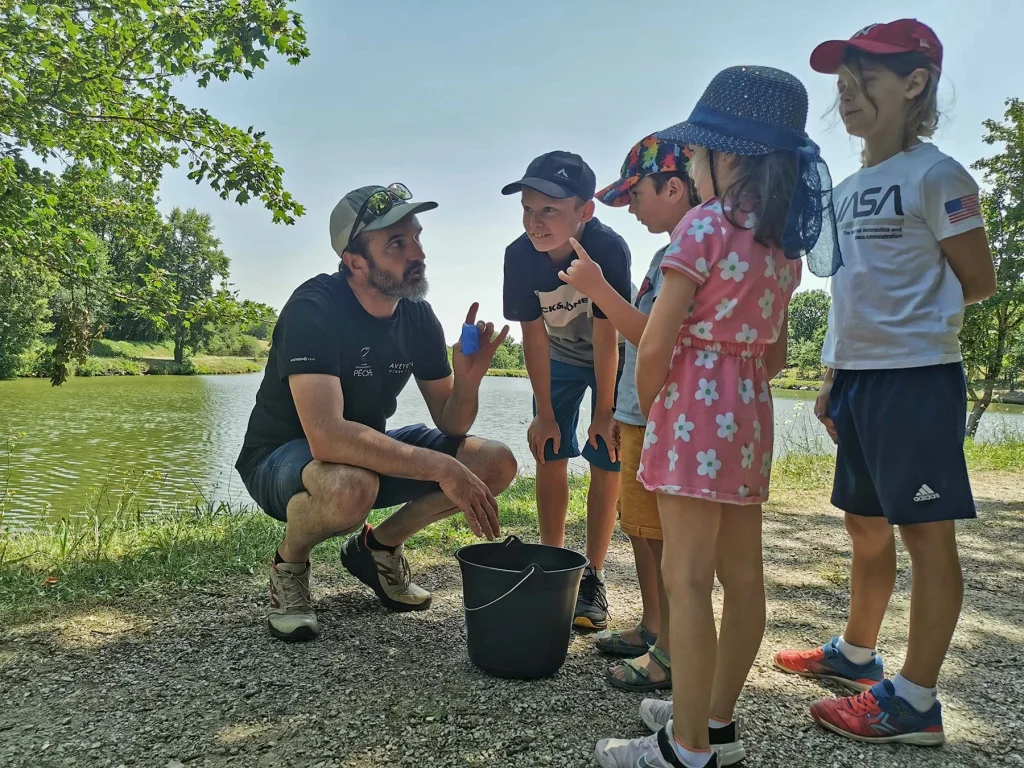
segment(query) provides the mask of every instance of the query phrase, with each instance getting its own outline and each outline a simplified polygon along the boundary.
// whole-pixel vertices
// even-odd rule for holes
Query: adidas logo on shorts
[[[914,502],[920,502],[938,499],[941,498],[939,494],[935,492],[927,484],[923,484],[914,496]]]

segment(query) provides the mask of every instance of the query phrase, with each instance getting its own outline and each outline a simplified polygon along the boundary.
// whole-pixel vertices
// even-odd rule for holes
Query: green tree
[[[283,187],[283,173],[261,131],[229,126],[203,109],[188,106],[172,93],[172,87],[185,78],[205,87],[212,79],[251,78],[277,52],[294,65],[308,55],[300,16],[290,9],[293,0],[90,0],[52,0],[42,3],[0,2],[0,260],[10,272],[21,259],[35,260],[66,282],[77,283],[94,280],[87,223],[58,215],[60,178],[50,169],[59,164],[88,163],[143,191],[155,193],[165,167],[187,163],[191,180],[208,185],[241,204],[258,197],[278,222],[292,223],[304,210]],[[88,344],[88,312],[74,305],[56,323],[58,353],[53,379],[58,384],[68,375],[63,357],[84,357]]]
[[[521,345],[509,337],[508,336],[496,350],[492,364],[492,368],[507,370],[521,370],[525,368],[525,362]]]
[[[829,311],[831,302],[829,294],[825,290],[815,289],[796,293],[792,298],[789,309],[787,365],[799,368],[802,374],[819,377],[822,373],[821,354],[827,329]]]
[[[982,303],[968,307],[960,337],[970,386],[970,396],[974,403],[967,425],[968,435],[973,437],[983,415],[991,403],[994,390],[1003,377],[1008,355],[1020,348],[1024,325],[1024,100],[1010,99],[1002,122],[987,120],[984,124],[987,131],[984,141],[988,144],[1002,144],[1002,151],[991,157],[977,161],[973,167],[982,171],[989,188],[981,194],[981,204],[996,271],[997,287],[994,295]]]
[[[157,281],[166,282],[173,294],[173,305],[163,318],[174,345],[174,361],[181,364],[187,352],[195,352],[212,335],[218,322],[222,323],[237,310],[237,303],[225,285],[215,290],[214,281],[218,278],[226,279],[229,271],[229,259],[220,248],[220,242],[214,235],[210,216],[192,209],[184,211],[176,207],[168,217],[166,224],[158,239],[159,255],[155,263],[160,276]]]
[[[37,263],[30,261],[0,260],[0,379],[13,378],[19,374],[21,366],[21,356],[41,334],[50,329],[45,320],[48,314],[48,297],[53,289],[55,281]]]

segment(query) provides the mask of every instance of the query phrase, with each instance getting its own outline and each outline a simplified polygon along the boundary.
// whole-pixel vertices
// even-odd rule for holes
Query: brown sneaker
[[[319,632],[317,619],[312,605],[309,581],[310,563],[287,563],[271,564],[270,579],[270,609],[268,613],[268,627],[273,636],[286,641],[307,641],[315,639]]]
[[[347,540],[341,549],[340,558],[342,563],[350,573],[372,589],[384,605],[391,611],[402,612],[425,610],[429,608],[432,598],[431,594],[412,582],[408,562],[400,545],[394,552],[370,550],[365,541],[371,527],[365,526],[363,531]]]

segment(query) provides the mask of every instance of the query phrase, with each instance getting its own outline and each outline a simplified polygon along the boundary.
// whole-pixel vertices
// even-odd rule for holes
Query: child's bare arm
[[[636,370],[637,388],[640,407],[644,414],[649,414],[651,405],[663,386],[670,368],[672,356],[679,330],[686,318],[692,301],[698,287],[697,283],[676,270],[666,270],[662,287],[638,347]]]

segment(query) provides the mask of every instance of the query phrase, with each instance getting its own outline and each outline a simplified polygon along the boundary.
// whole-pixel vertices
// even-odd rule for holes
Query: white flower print
[[[759,487],[759,496],[761,497],[765,497],[767,489],[764,487]]]
[[[738,391],[742,399],[744,404],[749,404],[754,396],[754,388],[752,379],[739,379]]]
[[[761,392],[759,396],[759,402],[769,402],[771,398],[770,389],[768,382],[764,381],[761,384]]]
[[[716,320],[722,321],[721,320],[732,316],[734,310],[738,303],[738,299],[723,298],[716,307]]]
[[[718,437],[727,439],[730,443],[733,442],[735,436],[738,430],[738,427],[735,421],[734,413],[728,412],[716,416],[716,421],[719,426],[718,433]]]
[[[712,233],[714,229],[712,223],[713,219],[710,215],[702,219],[694,219],[691,223],[691,225],[686,234],[694,237],[695,241],[700,244],[706,235]]]
[[[778,278],[778,283],[783,292],[788,292],[793,282],[792,272],[789,266],[785,266],[779,271]]]
[[[675,382],[671,382],[668,386],[665,393],[664,407],[667,409],[671,409],[674,404],[679,397],[678,384]]]
[[[751,344],[755,342],[758,335],[757,330],[752,328],[747,324],[743,324],[741,331],[736,333],[735,337],[737,342]]]
[[[704,494],[708,495],[712,500],[717,499],[717,492],[707,488],[705,488],[700,491]]]
[[[667,453],[667,457],[669,460],[669,470],[673,472],[675,471],[677,462],[679,457],[673,448],[671,447]]]
[[[755,212],[750,212],[744,225],[748,229],[754,229],[758,222],[758,218]]]
[[[699,257],[695,263],[696,268],[699,273],[706,277],[710,277],[710,269],[707,260],[703,257]]]
[[[675,439],[679,440],[680,439],[686,442],[690,442],[690,434],[694,427],[694,423],[687,420],[685,412],[679,415],[679,416],[674,425]]]
[[[718,361],[719,357],[718,353],[710,350],[702,350],[697,353],[695,364],[698,367],[703,367],[707,369],[713,369],[715,363]]]
[[[747,469],[751,468],[754,460],[754,443],[743,445],[741,445],[741,465],[743,469]]]
[[[762,463],[760,473],[765,477],[769,478],[772,464],[772,451],[769,451],[762,454]]]
[[[735,280],[737,283],[742,281],[746,272],[749,268],[749,263],[742,261],[737,252],[730,252],[726,259],[718,262],[718,266],[721,270],[721,277],[725,280]]]
[[[698,389],[695,394],[695,400],[703,400],[706,406],[711,406],[714,401],[718,400],[720,396],[717,390],[717,381],[713,380],[709,382],[706,378],[701,378],[698,383]]]
[[[686,315],[688,317],[692,315],[696,307],[696,301],[691,301],[687,309]]]
[[[679,254],[681,251],[681,241],[678,239],[674,239],[671,243],[666,249],[663,255],[663,258],[673,256]]]
[[[713,448],[706,451],[698,451],[697,456],[698,465],[697,470],[699,476],[708,476],[711,480],[716,479],[718,470],[722,468],[722,463],[717,457],[717,452]]]
[[[749,496],[750,492],[750,488],[745,485],[740,485],[737,493],[740,498],[745,498]]]
[[[647,449],[658,442],[658,437],[656,433],[656,426],[653,420],[648,423],[644,439],[644,449]]]
[[[722,215],[723,210],[730,210],[728,209],[723,209],[723,205],[720,201],[716,201],[709,205],[707,209]]]
[[[662,486],[658,489],[662,492],[670,494],[677,494],[683,488],[680,486]]]
[[[767,319],[772,315],[775,298],[775,294],[770,289],[766,289],[763,297],[759,299],[758,303],[762,310],[762,318]]]
[[[638,463],[638,474],[642,474],[644,471],[644,465],[642,461]]]
[[[766,262],[766,270],[764,274],[765,277],[774,277],[776,273],[775,258],[773,254],[770,252],[765,256]]]
[[[705,340],[712,340],[712,333],[713,323],[709,321],[703,321],[690,326],[690,332],[692,335]]]
[[[755,440],[760,441],[761,437],[761,426],[759,421],[755,421],[753,422]],[[753,449],[753,444],[751,444],[751,449]],[[753,459],[753,453],[752,456]]]

